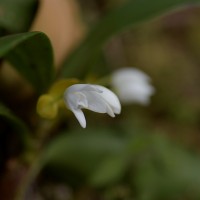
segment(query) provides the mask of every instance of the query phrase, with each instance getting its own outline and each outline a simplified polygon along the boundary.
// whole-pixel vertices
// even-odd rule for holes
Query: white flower
[[[84,108],[95,112],[102,113],[106,113],[112,117],[115,117],[115,114],[119,114],[121,111],[121,106],[117,96],[111,91],[108,89],[104,87],[99,85],[85,84],[74,84],[66,89],[64,93],[64,100],[66,105],[74,114],[82,127],[85,128],[86,126],[86,120],[82,110],[80,110]]]
[[[133,103],[135,102],[144,105],[148,105],[150,101],[150,97],[155,91],[154,86],[150,85],[150,81],[151,81],[150,77],[143,72],[135,68],[131,67],[127,67],[115,71],[112,75],[111,79],[111,83],[117,94],[118,95],[121,102],[127,104]]]

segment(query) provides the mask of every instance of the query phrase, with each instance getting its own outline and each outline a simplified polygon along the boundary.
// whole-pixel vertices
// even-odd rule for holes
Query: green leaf
[[[196,196],[198,200],[200,196],[199,186],[200,182],[199,167],[200,169],[200,161],[199,156],[194,153],[189,152],[182,147],[171,141],[166,137],[161,135],[155,134],[150,137],[152,143],[147,150],[142,153],[141,154],[140,158],[135,161],[135,166],[132,172],[132,179],[133,185],[137,187],[139,192],[140,199],[146,199],[150,200],[159,199],[176,199],[178,195],[191,197]]]
[[[63,67],[61,74],[64,77],[76,76],[80,76],[84,74],[87,69],[94,65],[96,60],[103,45],[110,37],[114,35],[128,27],[133,27],[146,20],[148,20],[154,17],[164,13],[167,11],[177,8],[184,5],[190,5],[194,3],[200,3],[200,0],[150,0],[130,0],[122,6],[116,9],[111,12],[106,16],[98,23],[96,25],[90,32],[79,48],[76,49],[68,59],[64,62]]]
[[[150,137],[141,133],[140,134],[136,134],[129,136],[127,135],[125,139],[126,143],[125,142],[124,148],[121,148],[119,153],[118,151],[116,155],[114,154],[111,156],[102,161],[94,171],[89,178],[89,182],[93,185],[100,187],[113,184],[119,181],[123,177],[130,167],[131,163],[135,156],[146,149],[152,143],[151,140],[150,140],[146,138]],[[125,134],[125,131],[122,133]]]
[[[116,152],[120,152],[124,144],[123,140],[115,136],[110,134],[109,130],[83,130],[78,133],[76,132],[72,132],[67,134],[65,133],[60,136],[52,142],[46,150],[44,154],[44,159],[47,164],[56,168],[61,168],[65,170],[70,169],[74,172],[84,175],[91,173],[92,170],[108,156],[115,154],[116,156]]]
[[[28,32],[26,33],[16,34],[0,38],[0,58],[4,58],[9,61],[16,70],[23,76],[35,87],[37,91],[41,93],[46,90],[51,83],[54,77],[53,57],[52,48],[49,40],[47,36],[40,32]]]
[[[93,185],[98,186],[104,186],[110,184],[112,184],[118,181],[122,178],[126,171],[129,163],[129,159],[126,158],[126,155],[120,154],[116,156],[116,155],[113,156],[108,158],[101,163],[94,172],[89,178],[89,182]]]
[[[37,3],[37,1],[35,0],[1,0],[0,3],[0,27],[10,32],[15,32],[24,31],[28,29],[32,20],[35,10]]]

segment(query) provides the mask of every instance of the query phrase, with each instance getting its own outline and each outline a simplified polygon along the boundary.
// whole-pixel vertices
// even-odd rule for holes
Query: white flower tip
[[[121,112],[121,105],[120,102],[116,108],[115,106],[115,114],[120,114]]]
[[[81,109],[76,109],[78,110],[72,110],[72,111],[79,122],[82,127],[85,128],[86,128],[86,120],[84,115]]]
[[[117,96],[110,90],[102,86],[96,85],[94,86],[103,92],[102,93],[101,95],[107,103],[108,105],[107,112],[111,117],[115,117],[115,114],[120,114],[121,112],[121,105],[119,100]]]

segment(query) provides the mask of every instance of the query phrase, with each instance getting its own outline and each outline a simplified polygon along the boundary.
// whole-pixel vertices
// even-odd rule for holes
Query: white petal
[[[87,98],[84,94],[85,93],[79,92],[77,92],[74,94],[77,98],[77,108],[81,108],[79,109],[83,108],[87,108],[88,107],[88,103]]]
[[[100,93],[103,91],[99,90],[96,86],[95,88],[95,85],[91,84],[81,84],[85,86],[81,89],[84,91],[95,92]]]
[[[72,110],[72,111],[79,122],[82,127],[85,128],[86,128],[86,120],[84,115],[82,111],[82,110],[79,109],[75,110],[76,109]]]
[[[124,81],[128,82],[131,81],[131,82],[133,81],[137,83],[140,82],[147,82],[151,80],[151,78],[146,74],[140,70],[136,68],[132,67],[126,67],[115,71],[112,75],[112,77],[113,81],[119,83],[120,85],[120,82],[126,82]]]
[[[102,91],[101,95],[111,107],[113,109],[114,113],[119,114],[120,114],[121,110],[121,105],[119,100],[117,96],[110,90],[104,87],[99,85],[95,85],[95,87],[96,87],[100,90]]]
[[[121,106],[117,96],[111,91],[106,88],[102,86],[89,84],[76,84],[71,86],[67,89],[66,90],[64,94],[64,100],[66,105],[74,114],[83,128],[87,127],[86,126],[86,122],[85,117],[81,109],[84,108],[95,112],[102,113],[106,113],[112,117],[115,117],[115,113],[119,114],[121,110]]]
[[[65,90],[69,92],[69,93],[80,92],[82,89],[83,91],[83,87],[84,88],[86,84],[76,84],[72,85]]]
[[[76,85],[71,86],[67,89],[66,90],[64,93],[64,100],[66,105],[70,110],[74,109],[78,109],[88,107],[88,104],[86,96],[81,92],[80,93],[80,89],[81,89],[83,88],[78,86],[81,84],[76,84],[78,85],[77,88],[75,87]]]
[[[115,117],[114,111],[113,109],[107,101],[102,97],[101,93],[91,92],[93,93],[89,92],[91,93],[88,92],[87,94],[88,104],[88,109],[93,111],[95,112],[102,113],[106,113],[112,117]]]
[[[92,92],[84,91],[85,96],[87,96],[88,105],[87,109],[91,110],[95,112],[102,113],[106,113],[106,106],[105,102],[99,93],[95,92]]]
[[[114,117],[115,117],[115,114],[113,110],[110,106],[110,105],[107,104],[107,108],[106,106],[107,110],[106,112],[109,116]],[[120,113],[115,113],[118,114]]]
[[[120,100],[124,103],[131,103],[136,102],[141,104],[146,105],[148,104],[150,100],[150,96],[154,93],[154,89],[150,84],[150,77],[143,72],[135,68],[131,67],[129,68],[124,68],[117,70],[113,73],[111,78],[112,84],[114,88],[119,96]]]

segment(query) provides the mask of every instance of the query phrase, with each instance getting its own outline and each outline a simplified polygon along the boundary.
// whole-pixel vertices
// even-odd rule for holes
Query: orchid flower
[[[120,101],[125,104],[138,103],[144,105],[148,105],[150,102],[150,97],[155,91],[154,87],[150,84],[151,79],[148,75],[141,71],[135,68],[131,67],[127,67],[115,71],[112,75],[111,78],[111,83],[114,90],[115,88],[116,93],[119,97]]]
[[[87,84],[74,84],[66,89],[64,93],[64,101],[68,109],[70,109],[74,114],[82,127],[85,128],[86,126],[86,120],[83,112],[82,109],[87,109],[95,112],[102,113],[106,113],[112,117],[115,117],[115,114],[120,114],[121,110],[121,106],[118,97],[110,90],[104,87],[99,85]]]

